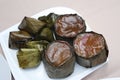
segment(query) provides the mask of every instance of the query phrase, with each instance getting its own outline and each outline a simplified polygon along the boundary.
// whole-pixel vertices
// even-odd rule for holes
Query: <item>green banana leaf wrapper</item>
[[[9,38],[9,42],[8,40],[9,46],[9,48],[13,49],[17,49],[21,48],[26,47],[25,43],[32,40],[33,39],[31,35],[28,33],[24,31],[12,31],[11,33],[10,31]]]
[[[46,40],[50,42],[54,41],[55,39],[55,37],[53,31],[49,28],[45,27],[47,28],[42,29],[42,30],[37,36],[36,34],[35,40]]]
[[[50,28],[52,28],[53,27],[55,22],[59,15],[54,13],[50,13],[46,16],[42,16],[37,19],[44,22],[45,22],[47,27]]]
[[[23,48],[21,49],[19,49],[17,56],[18,62],[20,67],[24,69],[25,68],[31,68],[36,67],[40,64],[41,58],[41,54],[39,50],[38,49],[34,49],[30,48],[32,49]]]
[[[39,40],[41,41],[30,41],[26,43],[26,47],[31,48],[35,48],[39,50],[41,53],[45,48],[46,50],[46,48],[49,43],[50,42],[43,40]]]
[[[75,62],[75,56],[73,53],[72,55],[69,59],[65,61],[62,65],[56,66],[48,61],[45,56],[45,55],[47,48],[42,55],[42,58],[45,69],[49,77],[55,79],[65,78],[72,74],[74,70]],[[48,45],[49,48],[49,45],[51,45],[53,43],[55,42],[53,42],[50,44]],[[72,53],[72,49],[70,49],[71,51]],[[54,53],[54,52],[53,51],[53,53]],[[50,53],[49,52],[49,54],[50,54]],[[61,56],[60,55],[60,57],[61,57]]]
[[[37,19],[28,17],[24,17],[24,18],[19,26],[18,25],[19,30],[22,30],[26,31],[32,35],[36,35],[44,26],[46,24],[42,21],[38,20]]]

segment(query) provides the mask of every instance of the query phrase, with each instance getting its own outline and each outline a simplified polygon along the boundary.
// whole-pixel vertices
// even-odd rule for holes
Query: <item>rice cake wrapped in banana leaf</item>
[[[46,40],[50,42],[54,41],[55,39],[53,31],[49,28],[45,27],[47,28],[43,28],[39,34],[34,38],[37,40]]]
[[[44,54],[43,55],[43,62],[47,73],[50,78],[64,78],[68,76],[73,73],[74,69],[75,61],[75,57],[71,47],[72,46],[68,45],[70,44],[64,41],[55,41],[51,43],[47,48]]]
[[[50,13],[46,16],[42,16],[37,19],[44,22],[45,22],[47,27],[50,28],[52,28],[53,27],[55,22],[59,15],[58,15],[54,13]]]
[[[100,64],[106,61],[108,56],[108,50],[106,42],[103,36],[100,34],[93,32],[85,32],[80,34],[75,38],[75,39],[73,43],[74,48],[76,55],[76,59],[79,65],[89,68]]]
[[[86,28],[85,21],[84,22],[83,18],[76,14],[63,14],[65,15],[60,15],[56,20],[55,24],[54,28],[55,26],[55,31],[56,39],[59,40],[63,40],[68,41],[71,45],[73,41],[73,40],[77,35],[78,34],[82,32],[85,32]]]
[[[26,47],[31,48],[35,48],[39,50],[41,52],[45,49],[46,49],[47,46],[49,42],[44,40],[40,40],[42,41],[30,41],[26,43]]]
[[[32,40],[32,36],[28,33],[24,31],[12,31],[11,33],[10,31],[9,38],[9,48],[14,49],[16,49],[21,48],[26,46],[25,43],[31,40]]]
[[[34,48],[29,49],[31,48],[27,49],[29,48],[21,48],[23,49],[19,49],[17,56],[19,65],[21,68],[31,68],[36,67],[40,64],[41,58],[41,54],[39,50]]]
[[[34,35],[36,35],[44,26],[46,24],[42,21],[32,18],[28,17],[24,17],[24,18],[21,23],[18,27],[21,31],[22,30],[26,31],[31,34]]]

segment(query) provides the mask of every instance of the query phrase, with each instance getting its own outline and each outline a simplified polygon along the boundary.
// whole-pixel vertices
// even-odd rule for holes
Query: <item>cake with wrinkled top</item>
[[[50,44],[43,55],[43,62],[45,66],[46,71],[49,77],[52,78],[64,78],[68,76],[73,73],[74,69],[75,61],[75,56],[69,43],[65,41],[62,41],[58,40],[60,41],[55,41]]]
[[[72,43],[74,37],[78,36],[76,35],[82,32],[85,32],[86,28],[85,21],[81,18],[83,17],[81,17],[76,14],[63,14],[65,15],[60,15],[56,20],[54,27],[55,27],[56,38],[61,40],[65,40]]]
[[[102,63],[105,62],[108,56],[108,50],[105,39],[104,38],[102,35],[94,32],[86,32],[82,33],[78,35],[77,36],[74,41],[73,43],[74,49],[76,55],[76,59],[79,65],[80,64],[81,66],[88,67],[92,67]]]

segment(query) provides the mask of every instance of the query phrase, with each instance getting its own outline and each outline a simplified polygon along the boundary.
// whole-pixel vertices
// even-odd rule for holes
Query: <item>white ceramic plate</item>
[[[19,68],[19,67],[16,55],[17,50],[9,49],[8,46],[8,42],[9,32],[12,31],[18,30],[18,27],[19,23],[15,25],[6,30],[1,33],[0,37],[2,37],[2,39],[0,39],[1,40],[1,44],[7,60],[9,64],[9,65],[14,77],[15,77],[16,80],[53,80],[49,78],[46,73],[42,62],[39,66],[39,67],[31,69],[23,69]],[[97,69],[101,67],[105,64],[108,62],[106,62],[98,66],[91,68],[87,69],[89,68],[86,68],[79,66],[76,62],[74,72],[68,77],[60,80],[79,80],[83,78]],[[53,7],[55,8],[51,8],[43,11],[31,17],[38,18],[40,16],[46,15],[50,13],[51,12],[53,12],[57,14],[63,14],[78,13],[76,14],[80,15],[79,13],[72,9],[64,7]],[[87,26],[87,31],[90,31],[91,30],[89,26]]]
[[[11,74],[10,69],[6,61],[2,55],[1,54],[0,52],[0,80],[11,80]]]

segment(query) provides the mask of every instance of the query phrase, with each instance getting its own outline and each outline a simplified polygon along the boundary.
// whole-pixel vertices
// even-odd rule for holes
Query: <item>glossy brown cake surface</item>
[[[62,15],[56,20],[55,27],[55,31],[57,34],[58,35],[62,37],[70,37],[68,38],[75,37],[78,33],[83,32],[84,32],[86,28],[84,21],[81,17],[76,14],[65,14],[67,15]]]
[[[47,61],[55,66],[61,66],[63,64],[72,57],[72,52],[71,51],[68,43],[64,41],[56,41],[52,43],[47,49],[45,55],[45,57]]]
[[[94,56],[98,54],[104,49],[105,49],[105,42],[103,36],[99,34],[92,32],[91,33],[87,32],[89,33],[83,33],[77,36],[76,40],[75,38],[73,45],[74,44],[75,51],[77,55],[85,58],[89,58]]]

